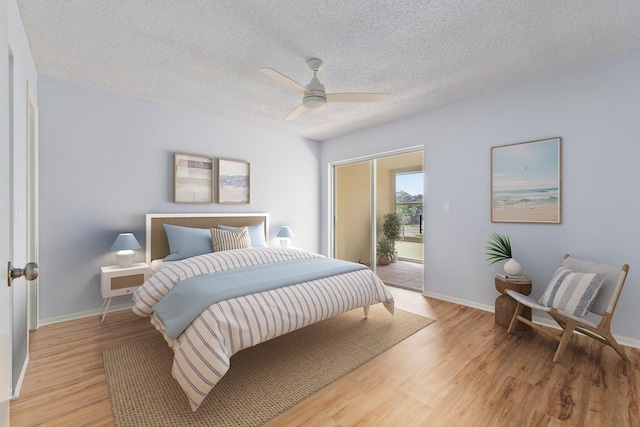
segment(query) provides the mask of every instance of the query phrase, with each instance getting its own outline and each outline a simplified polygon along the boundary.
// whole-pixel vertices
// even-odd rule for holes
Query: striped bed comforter
[[[228,370],[231,356],[241,350],[311,324],[356,308],[367,306],[382,302],[389,312],[393,313],[393,298],[380,279],[370,269],[365,269],[235,298],[212,304],[199,315],[183,333],[174,340],[169,338],[159,317],[154,314],[154,306],[175,286],[182,280],[199,275],[264,264],[323,257],[317,254],[295,249],[281,248],[252,248],[211,253],[168,264],[143,284],[134,294],[134,312],[141,316],[151,316],[151,322],[163,335],[174,352],[172,374],[186,393],[192,409],[196,411],[209,392]]]

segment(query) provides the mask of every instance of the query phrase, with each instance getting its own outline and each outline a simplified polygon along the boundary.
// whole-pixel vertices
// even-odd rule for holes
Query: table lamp
[[[132,233],[120,233],[111,247],[111,251],[118,251],[115,256],[120,267],[130,267],[134,260],[134,250],[142,248]]]
[[[277,237],[281,239],[280,240],[281,247],[288,247],[290,243],[290,238],[295,236],[289,226],[282,226],[277,234]]]

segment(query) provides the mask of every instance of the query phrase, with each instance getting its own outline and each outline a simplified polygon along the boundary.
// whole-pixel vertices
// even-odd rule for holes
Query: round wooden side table
[[[526,277],[510,280],[496,275],[495,282],[496,290],[502,294],[495,299],[495,323],[504,327],[508,327],[516,310],[517,302],[505,292],[510,289],[525,295],[530,295],[532,288],[532,284],[530,279]],[[528,306],[523,311],[522,316],[531,321],[531,310]],[[519,321],[516,330],[530,330],[529,326]]]

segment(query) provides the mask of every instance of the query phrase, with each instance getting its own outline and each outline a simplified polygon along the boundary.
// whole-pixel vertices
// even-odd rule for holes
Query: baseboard
[[[435,293],[424,290],[423,295],[428,297],[437,299],[482,310],[489,312],[495,312],[495,307],[493,306],[482,304],[476,302]],[[622,345],[640,349],[640,340],[624,336],[613,334],[617,342]],[[559,325],[551,319],[538,316],[533,316],[532,321],[537,324],[550,327],[556,329],[560,329]]]
[[[428,291],[424,291],[422,295],[429,297],[470,307],[479,309],[484,311],[493,312],[495,311],[494,306],[487,305],[478,303],[474,301],[467,300],[449,296]]]
[[[423,260],[419,259],[402,257],[398,257],[398,261],[411,262],[411,263],[420,264],[422,265],[423,264]]]
[[[19,395],[23,381],[25,376],[29,361],[29,357],[27,354],[27,356],[24,363],[17,383],[15,388],[12,392],[11,398],[9,399],[13,400],[18,399]]]
[[[85,318],[95,316],[99,316],[101,312],[101,309],[94,309],[96,310],[83,311],[85,312],[72,313],[67,315],[57,316],[41,319],[40,318],[39,326],[54,324],[63,322]],[[107,313],[124,310],[132,309],[133,305],[133,301],[128,303],[111,306]],[[107,316],[108,319],[108,313]]]

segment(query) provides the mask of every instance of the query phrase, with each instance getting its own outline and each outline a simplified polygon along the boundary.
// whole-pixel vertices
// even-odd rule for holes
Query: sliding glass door
[[[333,165],[333,257],[367,265],[372,269],[388,284],[418,290],[423,289],[423,199],[424,195],[423,150],[415,150],[392,155],[376,156],[363,160]],[[385,214],[396,213],[402,223],[400,237],[394,244],[396,254],[391,264],[377,263],[376,244],[385,236],[382,232]]]
[[[335,258],[356,262],[375,268],[375,262],[372,262],[372,236],[371,231],[372,225],[371,218],[372,204],[371,179],[372,165],[370,161],[334,166],[334,254]]]

